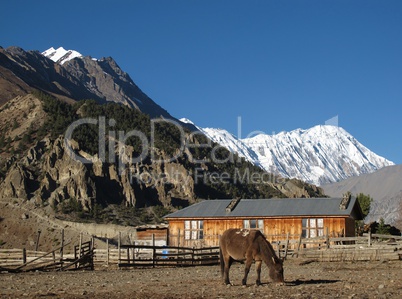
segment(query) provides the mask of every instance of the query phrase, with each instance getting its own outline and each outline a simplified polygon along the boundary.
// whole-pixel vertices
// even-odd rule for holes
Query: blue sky
[[[402,1],[351,1],[302,0],[260,1],[207,0],[159,1],[27,1],[15,0],[2,3],[0,14],[0,45],[4,47],[16,45],[26,50],[45,50],[52,46],[73,49],[96,58],[112,56],[146,94],[177,118],[187,117],[200,126],[224,128],[237,135],[237,117],[242,117],[242,137],[256,130],[268,133],[311,127],[338,115],[340,125],[368,148],[398,164],[402,162]]]

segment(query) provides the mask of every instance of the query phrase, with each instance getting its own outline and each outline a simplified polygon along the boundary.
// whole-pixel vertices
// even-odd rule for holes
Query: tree
[[[373,200],[374,199],[369,196],[371,195],[366,195],[362,193],[360,193],[357,195],[357,199],[359,203],[362,210],[363,215],[363,219],[364,218],[368,215],[370,211],[370,207]]]
[[[12,129],[14,130],[18,128],[19,126],[19,124],[15,118],[13,121]]]
[[[358,201],[362,211],[363,217],[363,219],[368,215],[370,211],[370,207],[373,200],[370,196],[371,195],[366,195],[362,193],[359,193],[356,197]],[[357,235],[361,235],[363,232],[364,224],[364,220],[359,220],[357,221],[356,222],[356,231]]]
[[[381,217],[379,221],[379,223],[376,233],[379,234],[383,234],[387,235],[390,234],[390,226],[385,224],[384,219]]]
[[[5,147],[6,143],[5,136],[3,133],[1,133],[0,138],[0,151],[3,151]]]

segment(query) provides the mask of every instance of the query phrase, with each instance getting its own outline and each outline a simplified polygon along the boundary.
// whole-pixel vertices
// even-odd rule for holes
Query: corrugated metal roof
[[[242,199],[231,212],[226,212],[226,208],[231,201],[226,199],[206,200],[170,214],[166,215],[165,218],[207,218],[252,217],[301,216],[347,216],[351,215],[356,203],[356,198],[352,197],[347,208],[344,210],[340,209],[340,205],[342,198],[292,198],[270,199]],[[359,220],[360,209],[355,214]]]

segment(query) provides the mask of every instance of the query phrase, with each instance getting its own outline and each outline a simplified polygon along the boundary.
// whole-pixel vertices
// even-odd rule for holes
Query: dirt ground
[[[347,263],[331,262],[311,262],[303,263],[301,259],[286,260],[284,265],[285,275],[285,285],[279,285],[269,282],[267,268],[263,264],[262,275],[263,286],[256,287],[254,283],[256,276],[253,265],[249,275],[247,287],[240,286],[244,265],[237,263],[233,264],[230,274],[233,286],[227,286],[222,283],[219,266],[206,266],[179,268],[158,268],[118,270],[100,269],[93,271],[67,272],[44,272],[22,273],[17,274],[5,273],[0,273],[0,298],[151,298],[155,299],[170,298],[402,298],[402,261],[362,262]]]

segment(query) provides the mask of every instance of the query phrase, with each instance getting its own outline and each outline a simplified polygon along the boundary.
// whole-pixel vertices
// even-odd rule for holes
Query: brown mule
[[[259,285],[261,284],[260,277],[262,260],[268,266],[270,278],[275,282],[283,283],[284,281],[282,260],[276,256],[275,252],[271,244],[266,239],[262,233],[258,230],[238,229],[227,229],[222,235],[220,239],[220,256],[221,274],[225,284],[230,285],[229,274],[230,267],[234,260],[239,261],[245,261],[245,272],[242,281],[242,285],[246,285],[247,278],[253,259],[256,264],[257,279],[255,284]]]

